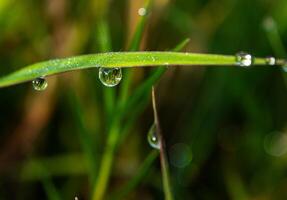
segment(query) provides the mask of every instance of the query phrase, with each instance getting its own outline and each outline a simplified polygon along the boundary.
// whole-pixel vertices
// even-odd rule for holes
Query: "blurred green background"
[[[98,71],[93,69],[62,74],[48,78],[49,86],[45,92],[37,92],[32,89],[31,83],[0,89],[0,200],[29,199],[91,199],[95,183],[99,176],[102,156],[110,149],[107,141],[112,131],[116,129],[119,136],[113,151],[114,155],[104,199],[164,199],[159,159],[147,142],[147,133],[153,121],[153,114],[150,101],[150,83],[146,90],[139,90],[137,101],[132,104],[125,103],[156,73],[154,69],[130,69],[124,71],[122,83],[114,88],[106,88],[98,79]],[[276,67],[255,67],[249,70],[232,67],[175,67],[170,67],[157,83],[156,89],[159,117],[169,159],[172,186],[175,199],[227,199],[240,200],[249,199],[260,200],[287,199],[287,129],[286,124],[287,114],[287,76],[284,71]],[[138,11],[144,4],[144,0],[0,0],[0,72],[1,76],[32,63],[53,58],[108,51],[127,51],[140,19]],[[256,56],[276,55],[278,57],[286,57],[284,47],[287,42],[287,0],[154,0],[147,15],[140,46],[131,50],[170,50],[186,38],[190,38],[190,42],[182,51],[206,53],[233,54],[242,50],[249,52]],[[118,112],[117,105],[127,111],[125,116]]]

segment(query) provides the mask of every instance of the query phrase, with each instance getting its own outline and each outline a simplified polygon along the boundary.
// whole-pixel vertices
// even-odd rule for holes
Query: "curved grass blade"
[[[52,75],[69,71],[100,67],[110,68],[119,67],[121,68],[126,67],[136,67],[141,66],[143,67],[165,65],[165,66],[176,65],[235,65],[235,60],[234,56],[219,55],[188,53],[162,52],[111,52],[109,53],[105,53],[86,55],[78,56],[74,57],[51,60],[30,65],[4,77],[0,78],[0,87],[4,87],[13,85],[32,80],[38,77]],[[265,59],[261,58],[256,58],[254,64],[257,65],[265,65]],[[278,64],[285,62],[282,60],[278,60]]]

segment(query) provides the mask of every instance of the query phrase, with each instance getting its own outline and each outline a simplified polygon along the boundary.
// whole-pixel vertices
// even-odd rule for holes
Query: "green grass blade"
[[[286,51],[279,33],[276,22],[272,19],[274,18],[269,17],[268,19],[267,17],[263,23],[263,27],[266,33],[271,46],[276,55],[279,56],[286,57]]]
[[[112,45],[111,40],[109,27],[107,21],[103,19],[101,19],[100,21],[99,19],[97,30],[97,35],[99,46],[100,51],[103,52],[107,52],[111,50],[112,49]]]
[[[72,109],[75,120],[75,122],[79,130],[78,133],[79,139],[88,164],[89,172],[89,177],[92,183],[95,181],[97,169],[98,162],[95,147],[95,143],[92,138],[90,133],[85,124],[85,120],[83,116],[83,110],[79,101],[76,96],[74,92],[70,91],[69,96],[70,104]]]
[[[55,186],[50,178],[44,178],[42,181],[43,186],[45,191],[48,198],[48,200],[61,200],[60,194],[57,190]]]
[[[140,45],[143,34],[147,19],[147,15],[143,15],[145,16],[141,16],[139,23],[137,25],[136,30],[133,36],[129,49],[129,51],[136,51],[140,49]],[[124,78],[121,84],[121,87],[119,99],[119,107],[122,108],[126,102],[128,95],[129,87],[132,80],[132,71],[130,70],[126,71],[124,71]],[[151,6],[152,0],[146,0],[144,8],[145,8],[147,13],[149,12]]]
[[[138,172],[132,179],[109,199],[118,200],[125,198],[126,196],[127,195],[138,186],[142,179],[145,177],[149,170],[151,166],[159,155],[159,152],[155,150],[151,152],[147,157],[138,171]]]
[[[157,108],[157,104],[155,94],[155,90],[153,86],[152,91],[152,101],[154,116],[154,124],[156,128],[156,133],[158,138],[160,149],[159,147],[160,155],[161,170],[162,176],[163,187],[165,198],[167,200],[172,200],[174,199],[172,191],[172,188],[170,180],[169,165],[167,158],[167,157],[164,138],[161,131],[160,125]]]
[[[53,182],[51,178],[50,171],[45,166],[42,162],[33,162],[33,165],[32,165],[36,172],[37,172],[42,175],[41,179],[40,179],[42,183],[44,190],[47,196],[48,200],[60,200],[62,199],[60,194]],[[32,173],[35,173],[33,170]]]
[[[60,155],[52,157],[46,158],[41,158],[29,160],[24,163],[22,168],[20,172],[20,180],[23,181],[31,181],[40,180],[46,177],[47,177],[46,170],[43,169],[49,169],[49,176],[53,177],[55,176],[59,177],[72,176],[86,175],[88,170],[88,165],[87,160],[86,160],[84,155],[80,154],[68,154],[66,155]]]
[[[0,78],[0,87],[8,86],[32,80],[38,77],[47,76],[70,71],[92,68],[103,67],[109,68],[118,67],[137,67],[142,66],[142,67],[163,65],[167,66],[176,65],[188,66],[195,65],[235,65],[235,60],[234,56],[219,55],[188,53],[162,52],[109,52],[111,53],[106,53],[78,56],[74,57],[51,60],[30,65],[4,77]],[[254,65],[264,65],[266,60],[262,58],[256,58]],[[282,64],[285,61],[279,60]]]
[[[144,30],[146,23],[148,14],[141,16],[139,23],[137,26],[137,27],[132,40],[129,49],[131,51],[137,51],[139,49],[140,45],[140,44]],[[152,2],[152,0],[146,0],[144,8],[145,8],[147,13],[149,13]]]

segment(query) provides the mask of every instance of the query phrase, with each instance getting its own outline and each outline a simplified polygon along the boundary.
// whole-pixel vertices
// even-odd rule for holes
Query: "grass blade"
[[[158,66],[163,65],[167,66],[176,65],[188,66],[195,65],[235,65],[235,60],[234,56],[219,55],[188,53],[162,52],[112,52],[108,53],[104,53],[78,56],[74,57],[51,60],[30,65],[11,74],[0,78],[0,87],[8,86],[32,80],[38,77],[52,75],[69,71],[77,70],[100,67],[112,68],[117,67],[136,67],[140,66],[144,67],[151,66]],[[257,65],[265,65],[265,58],[256,58],[254,64]],[[285,62],[282,60],[278,60],[278,65]]]
[[[154,86],[152,89],[152,102],[154,114],[154,124],[156,128],[156,133],[158,137],[160,148],[159,147],[160,154],[160,158],[162,174],[163,187],[166,200],[171,200],[175,199],[173,197],[171,185],[170,181],[169,168],[165,147],[165,144],[163,136],[161,132],[160,126],[157,109],[155,93]]]
[[[158,156],[158,151],[155,151],[155,150],[151,152],[145,160],[135,176],[125,185],[124,185],[122,189],[121,189],[113,195],[111,199],[115,200],[119,200],[122,199],[134,189],[135,189],[138,184],[139,186],[140,181],[145,177],[148,171],[155,160]]]

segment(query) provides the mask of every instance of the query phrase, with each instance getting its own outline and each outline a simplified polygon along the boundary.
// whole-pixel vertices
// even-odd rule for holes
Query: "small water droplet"
[[[147,12],[146,8],[142,8],[144,7],[140,8],[138,11],[138,13],[140,16],[144,16],[148,13]]]
[[[43,91],[48,87],[48,83],[44,77],[40,77],[35,79],[32,81],[33,88],[38,91]]]
[[[236,61],[236,65],[243,67],[250,67],[253,63],[253,59],[252,55],[244,52],[240,52],[238,53],[237,53],[235,57]]]
[[[122,78],[122,72],[121,68],[102,68],[102,66],[99,70],[99,78],[102,83],[106,86],[109,87],[113,87],[119,84]]]
[[[75,197],[74,200],[79,200],[78,197]]]
[[[272,65],[272,66],[276,64],[276,60],[275,57],[269,56],[270,57],[266,57],[265,61],[267,65]]]
[[[151,147],[156,149],[160,149],[160,143],[156,130],[156,126],[157,125],[153,124],[148,133],[147,138],[148,142]]]

